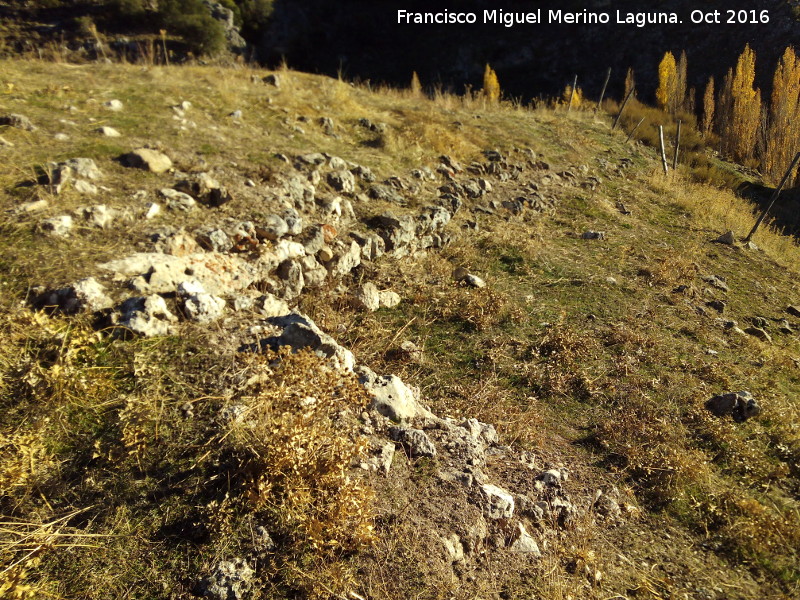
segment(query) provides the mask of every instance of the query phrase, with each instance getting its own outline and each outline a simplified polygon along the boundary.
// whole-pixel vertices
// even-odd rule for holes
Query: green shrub
[[[159,5],[159,11],[161,27],[171,34],[180,35],[193,53],[198,54],[216,54],[225,49],[225,38],[223,25],[211,17],[207,9],[201,0],[160,0]]]

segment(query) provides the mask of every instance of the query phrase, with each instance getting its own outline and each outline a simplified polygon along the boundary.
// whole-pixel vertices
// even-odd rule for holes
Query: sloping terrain
[[[651,150],[624,141],[602,114],[524,109],[460,98],[361,88],[338,80],[298,73],[200,67],[78,66],[7,60],[1,70],[2,309],[0,594],[12,597],[129,598],[411,597],[434,598],[793,598],[798,592],[800,418],[797,397],[800,356],[796,244],[764,228],[750,247],[713,241],[730,229],[741,237],[753,222],[749,206],[729,193],[663,176]]]

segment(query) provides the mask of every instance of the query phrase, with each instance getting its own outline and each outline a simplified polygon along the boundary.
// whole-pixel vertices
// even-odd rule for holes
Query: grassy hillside
[[[793,598],[800,592],[800,403],[800,318],[786,309],[797,304],[798,245],[765,227],[753,238],[759,249],[713,242],[729,229],[741,238],[753,223],[750,205],[725,191],[692,183],[680,173],[664,176],[652,150],[624,139],[604,114],[526,109],[443,95],[431,98],[289,71],[270,73],[246,69],[57,64],[5,60],[0,67],[0,115],[24,114],[36,129],[0,125],[0,405],[0,597],[159,598],[217,597],[212,584],[221,563],[247,562],[227,580],[236,598]],[[144,338],[120,332],[106,310],[72,316],[34,308],[41,293],[92,275],[106,285],[115,305],[135,294],[127,280],[97,266],[142,251],[178,254],[175,235],[247,221],[263,223],[277,208],[292,177],[316,178],[316,202],[302,211],[304,222],[331,225],[340,241],[381,214],[410,215],[441,200],[441,188],[474,175],[440,168],[445,153],[489,182],[492,191],[465,200],[444,230],[452,240],[442,248],[376,258],[287,300],[368,367],[420,388],[422,402],[440,417],[494,424],[500,439],[483,456],[474,476],[513,491],[522,520],[492,521],[484,534],[468,530],[482,519],[473,487],[453,483],[442,423],[422,426],[440,448],[436,457],[410,457],[399,442],[387,475],[365,469],[369,432],[392,427],[364,408],[371,401],[353,375],[330,369],[313,353],[258,354],[240,351],[269,326],[253,307],[235,310],[232,291],[222,319],[203,325],[181,318],[166,335]],[[159,191],[200,172],[209,173],[231,193],[231,202],[143,218],[150,202],[166,203]],[[371,199],[366,178],[351,191],[335,191],[327,170],[332,156],[366,167],[402,197]],[[68,187],[56,195],[48,164],[91,157],[102,173],[94,195]],[[545,501],[550,510],[568,497],[571,509],[537,519],[519,502],[551,468],[570,472]],[[714,416],[703,406],[712,395],[750,391],[762,410],[744,423]],[[119,157],[145,145],[170,157],[174,170],[158,174],[127,167]],[[400,294],[401,304],[368,313],[352,297],[367,281]],[[514,528],[524,521],[542,556],[513,553]],[[102,204],[118,212],[111,226],[95,227],[81,208]],[[68,237],[48,235],[41,223],[59,215],[75,216]],[[451,274],[460,266],[486,280],[484,289],[460,285]],[[234,257],[253,261],[274,249],[265,241]],[[355,214],[326,212],[337,196],[351,202]],[[462,556],[441,541],[453,530],[465,541]],[[317,173],[296,157],[327,152]],[[180,296],[174,290],[160,294],[180,318]],[[265,279],[242,293],[275,291]],[[769,341],[741,331],[753,326],[769,334]],[[103,125],[119,131],[119,138],[100,135]],[[602,239],[583,239],[586,231],[604,232]],[[119,112],[105,106],[113,98],[124,104]],[[409,174],[428,166],[432,176]]]

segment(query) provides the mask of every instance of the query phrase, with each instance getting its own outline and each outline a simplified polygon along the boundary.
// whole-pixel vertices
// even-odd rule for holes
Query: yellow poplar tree
[[[800,65],[800,61],[792,48],[788,46],[779,62],[774,75],[764,162],[764,169],[774,182],[780,179],[796,151],[800,134]]]
[[[658,67],[659,83],[656,93],[656,98],[659,106],[664,110],[668,110],[674,112],[673,108],[677,90],[678,81],[676,60],[669,50],[664,56]]]
[[[495,72],[487,62],[484,74],[483,81],[483,95],[492,103],[499,101],[501,92],[499,81]]]
[[[678,60],[676,70],[676,84],[674,97],[671,99],[672,108],[671,112],[676,112],[680,110],[686,109],[687,97],[687,59],[686,52],[682,51]]]
[[[759,127],[761,119],[761,91],[753,87],[755,76],[755,53],[747,44],[737,63],[731,84],[731,95],[732,105],[730,125],[727,135],[731,138],[730,143],[731,156],[739,162],[744,162],[753,157]]]
[[[710,77],[706,86],[703,98],[703,110],[701,128],[703,135],[707,137],[713,130],[715,106],[714,76]]]

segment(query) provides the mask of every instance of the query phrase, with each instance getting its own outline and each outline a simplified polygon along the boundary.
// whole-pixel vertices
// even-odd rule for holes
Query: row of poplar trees
[[[713,76],[708,81],[703,96],[700,130],[707,137],[717,134],[721,154],[743,164],[759,165],[767,179],[775,181],[781,177],[800,145],[800,62],[793,48],[788,47],[779,61],[773,77],[772,93],[768,103],[762,101],[761,91],[754,85],[756,56],[748,44],[740,56],[735,67],[728,70],[720,89],[716,90]],[[685,51],[677,61],[672,53],[667,52],[659,65],[659,86],[655,96],[661,108],[673,114],[683,112],[695,113],[695,89],[687,90],[687,63]]]

